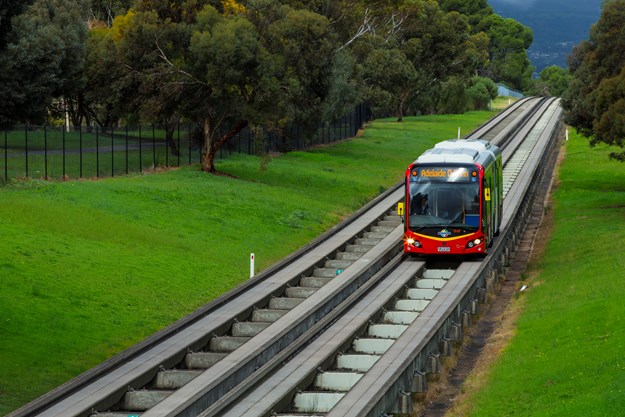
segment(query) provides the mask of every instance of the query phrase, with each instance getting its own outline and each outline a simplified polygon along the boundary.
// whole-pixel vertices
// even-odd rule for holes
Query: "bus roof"
[[[479,152],[489,149],[492,145],[488,141],[481,139],[453,139],[440,142],[435,144],[435,148],[448,149],[455,149],[464,148],[473,149]]]
[[[486,140],[476,139],[454,139],[437,143],[434,148],[426,150],[415,162],[418,163],[446,163],[450,162],[461,163],[472,163],[477,160],[481,152],[495,149],[497,149]]]

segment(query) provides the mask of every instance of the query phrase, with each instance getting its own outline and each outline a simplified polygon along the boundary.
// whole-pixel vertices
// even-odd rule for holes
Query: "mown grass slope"
[[[565,159],[559,171],[559,178],[553,198],[553,230],[543,257],[531,265],[527,275],[533,277],[521,284],[529,287],[517,296],[512,306],[522,311],[515,325],[513,338],[484,380],[482,389],[470,395],[465,402],[463,416],[540,416],[595,417],[625,415],[625,165],[608,159],[609,150],[603,146],[589,148],[587,140],[571,133],[571,139],[565,143]]]

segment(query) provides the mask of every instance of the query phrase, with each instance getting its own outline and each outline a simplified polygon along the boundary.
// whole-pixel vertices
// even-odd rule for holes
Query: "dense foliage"
[[[203,151],[202,170],[214,171],[214,157],[219,148],[245,127],[270,130],[279,135],[286,135],[288,125],[297,124],[302,134],[313,133],[320,122],[337,120],[364,99],[379,114],[393,114],[401,121],[405,113],[461,112],[469,108],[484,108],[484,89],[477,88],[471,78],[478,74],[523,89],[531,72],[525,50],[532,41],[531,31],[518,23],[495,15],[486,1],[452,0],[336,0],[115,0],[33,0],[29,2],[10,1],[0,7],[0,90],[4,99],[0,107],[0,124],[5,127],[15,123],[41,123],[47,119],[70,120],[71,124],[107,127],[137,122],[157,123],[165,127],[173,153],[178,152],[172,139],[174,126],[182,120],[195,124]]]
[[[544,68],[540,73],[538,79],[533,79],[529,86],[525,91],[527,95],[542,96],[556,96],[561,97],[568,88],[571,77],[569,70],[555,65]]]
[[[576,46],[569,58],[569,65],[572,77],[569,89],[563,100],[563,105],[566,111],[566,120],[582,134],[590,139],[590,145],[605,143],[623,148],[625,135],[625,57],[623,53],[625,46],[625,0],[611,0],[605,2],[600,19],[591,29],[589,39]],[[625,152],[612,152],[609,157],[625,161]]]
[[[81,74],[87,37],[87,29],[84,23],[85,10],[83,1],[73,1],[73,6],[69,7],[66,0],[35,1],[30,7],[25,3],[11,1],[3,4],[0,14],[0,94],[0,128],[9,125],[15,121],[44,119],[50,110],[51,98],[71,94],[81,87],[82,78]]]

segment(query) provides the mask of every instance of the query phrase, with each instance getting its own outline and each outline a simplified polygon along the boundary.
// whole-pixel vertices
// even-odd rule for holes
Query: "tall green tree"
[[[413,92],[413,86],[417,79],[417,72],[412,62],[398,48],[393,49],[376,49],[369,54],[362,66],[361,73],[366,86],[366,97],[373,106],[375,111],[383,113],[388,109],[393,109],[398,121],[402,122],[405,104]]]
[[[523,91],[528,85],[534,70],[527,55],[527,50],[533,42],[533,33],[531,29],[512,19],[505,19],[493,13],[478,23],[478,30],[485,32],[490,39],[489,50],[489,59],[490,65],[485,75],[497,82],[503,82],[512,87]]]
[[[571,76],[567,69],[554,65],[543,69],[539,75],[538,79],[534,80],[526,91],[527,95],[546,96],[556,96],[560,97],[567,90]]]
[[[362,63],[363,77],[367,90],[376,94],[369,98],[377,100],[374,104],[379,107],[388,104],[389,98],[393,97],[393,102],[389,109],[396,113],[398,120],[401,120],[407,108],[417,111],[426,112],[435,111],[441,85],[451,77],[467,78],[482,62],[480,55],[485,57],[484,50],[486,44],[483,37],[472,37],[466,17],[457,12],[444,13],[436,1],[419,0],[407,2],[388,2],[386,6],[375,11],[370,11],[369,21],[372,26],[369,32],[351,43],[350,47]],[[393,76],[393,83],[388,82],[383,76],[373,77],[372,71],[381,72],[385,65],[379,59],[386,53],[374,52],[378,50],[396,51],[392,53],[393,61],[397,63],[398,67],[387,71],[397,72],[405,76]],[[372,58],[377,64],[370,68]],[[410,67],[404,63],[399,65],[403,61],[410,62]]]
[[[471,104],[472,110],[487,110],[492,100],[496,98],[498,94],[498,90],[497,86],[490,78],[476,76],[471,78],[469,85],[466,91],[466,93]]]
[[[625,56],[623,52],[625,48],[625,0],[611,0],[604,3],[600,19],[590,30],[589,39],[576,46],[569,58],[569,67],[572,78],[563,99],[566,121],[590,140],[591,147],[602,142],[623,148],[625,135]],[[625,162],[625,151],[611,153],[610,157]]]
[[[446,12],[456,11],[468,17],[469,23],[472,27],[476,28],[482,20],[495,13],[490,5],[489,5],[487,0],[439,0],[440,8]]]
[[[256,0],[240,3],[233,0],[217,2],[140,0],[131,12],[116,18],[112,27],[98,42],[98,49],[105,59],[118,60],[120,73],[111,84],[116,92],[107,109],[118,116],[136,114],[143,118],[152,117],[166,122],[181,117],[196,122],[202,132],[202,171],[215,172],[214,159],[220,147],[248,125],[281,131],[290,123],[298,123],[304,126],[316,126],[324,116],[344,110],[347,102],[354,99],[353,94],[343,94],[351,85],[354,63],[347,51],[339,51],[339,42],[328,19],[317,13],[266,0]],[[127,96],[130,91],[139,92],[140,101]],[[112,55],[108,45],[112,45],[115,51]]]
[[[53,100],[73,93],[80,83],[78,79],[83,67],[87,34],[86,17],[87,1],[53,0],[36,0],[21,13],[12,17],[3,39],[4,43],[0,60],[0,126],[6,127],[19,122],[42,123],[48,113],[48,109]],[[2,24],[1,32],[6,27]],[[21,9],[13,7],[13,11]]]
[[[438,109],[441,114],[462,114],[467,111],[469,103],[469,98],[467,94],[464,80],[458,77],[451,77],[449,80],[442,84],[441,88],[440,99],[438,103]]]
[[[12,28],[12,18],[19,15],[35,0],[26,1],[28,0],[4,0],[0,5],[0,51],[4,51],[9,40],[8,38]]]
[[[91,0],[91,4],[89,14],[89,19],[92,21],[99,21],[104,22],[107,26],[111,26],[113,21],[116,16],[125,14],[132,6],[134,1],[132,0]]]

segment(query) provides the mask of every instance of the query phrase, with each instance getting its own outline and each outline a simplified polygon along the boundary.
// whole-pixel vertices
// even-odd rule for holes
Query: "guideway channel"
[[[446,270],[425,270],[425,262],[399,255],[400,261],[392,271],[380,272],[386,275],[375,288],[366,295],[331,327],[316,339],[291,361],[262,383],[248,396],[230,409],[219,415],[224,417],[277,415],[282,416],[303,415],[294,413],[309,413],[314,415],[329,412],[345,394],[368,372],[373,368],[390,349],[397,349],[396,341],[420,315],[428,315],[426,310],[439,292],[456,272],[452,269]],[[292,409],[282,413],[270,414],[275,410],[283,407]],[[298,391],[292,387],[309,386],[304,391]],[[201,417],[212,415],[211,410],[207,410]],[[285,399],[290,399],[285,407]]]

